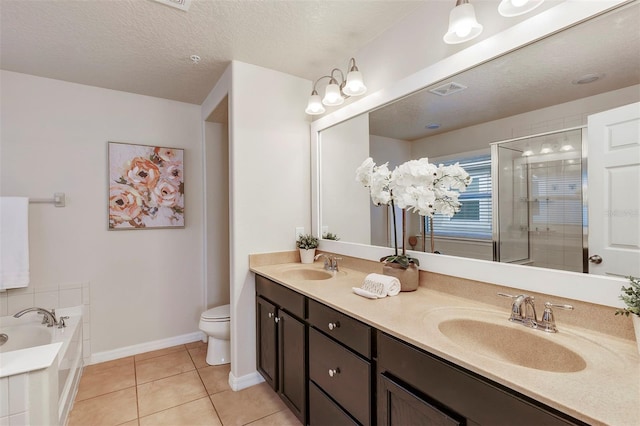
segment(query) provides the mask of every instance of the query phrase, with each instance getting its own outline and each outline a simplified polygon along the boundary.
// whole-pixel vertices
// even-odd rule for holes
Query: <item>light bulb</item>
[[[344,94],[351,96],[358,96],[364,94],[367,90],[364,84],[361,72],[353,70],[348,73],[346,83],[343,89]]]
[[[310,96],[308,104],[305,112],[310,115],[316,115],[324,113],[326,110],[322,104],[320,97],[315,90],[314,90],[311,96]]]
[[[483,29],[482,25],[477,22],[473,6],[467,2],[455,6],[450,13],[448,30],[442,39],[448,44],[458,44],[472,39],[480,35]]]
[[[542,4],[544,0],[502,0],[498,7],[498,10],[501,15],[507,17],[512,17],[521,15],[529,12],[533,10]]]
[[[345,101],[340,92],[340,89],[337,83],[333,79],[332,82],[327,86],[325,91],[325,95],[322,101],[323,104],[329,106],[335,106],[340,105]]]

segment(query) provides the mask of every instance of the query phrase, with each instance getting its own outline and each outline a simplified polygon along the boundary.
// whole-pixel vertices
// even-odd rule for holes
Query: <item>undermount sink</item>
[[[283,278],[287,279],[298,280],[325,280],[333,277],[335,275],[328,271],[316,269],[306,268],[308,269],[294,269],[288,270],[282,273]]]
[[[569,373],[584,370],[587,365],[585,359],[564,345],[551,341],[554,336],[536,335],[543,332],[508,323],[504,325],[488,321],[466,318],[444,320],[438,324],[439,331],[446,337],[457,345],[476,353],[515,365],[544,371]]]

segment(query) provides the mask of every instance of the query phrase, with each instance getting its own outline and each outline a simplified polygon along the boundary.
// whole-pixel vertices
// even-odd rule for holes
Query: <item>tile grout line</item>
[[[204,388],[208,398],[212,406],[220,424],[223,424],[222,420],[215,405],[207,388],[201,375],[198,368],[196,368],[196,371],[198,375],[198,377]],[[192,355],[190,351],[188,350],[189,355],[195,367],[195,362]],[[209,366],[207,363],[207,367],[203,367],[203,369],[208,367]]]

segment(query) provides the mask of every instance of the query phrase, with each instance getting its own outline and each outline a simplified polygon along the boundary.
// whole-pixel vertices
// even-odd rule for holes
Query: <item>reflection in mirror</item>
[[[586,126],[588,115],[640,101],[640,35],[636,29],[640,18],[640,6],[635,3],[580,24],[432,85],[403,99],[338,124],[320,132],[320,204],[322,233],[335,232],[342,241],[379,246],[392,246],[389,208],[372,206],[367,192],[355,179],[355,169],[370,155],[377,164],[388,162],[391,170],[407,160],[426,157],[433,163],[461,162],[469,173],[474,173],[474,184],[461,199],[466,206],[451,220],[434,221],[436,251],[451,255],[578,271],[582,271],[583,221],[587,215],[580,192],[585,186],[585,171],[580,169],[580,142],[569,153],[561,151],[565,134],[547,135],[552,132]],[[509,167],[521,167],[511,178],[511,189],[524,191],[521,195],[493,197],[491,174],[491,143],[511,140],[516,146],[523,137],[547,134],[515,148],[520,152],[510,160]],[[424,238],[431,231],[418,216],[407,215],[405,244],[408,249],[431,251]],[[553,151],[543,162],[540,150],[546,147]],[[567,133],[567,138],[582,139],[582,130],[575,135]],[[501,239],[493,244],[493,233],[501,234]],[[508,204],[495,207],[498,199]],[[528,205],[524,211],[517,202]],[[536,154],[523,156],[530,149]],[[560,205],[565,211],[560,220]],[[563,200],[555,200],[561,191]]]

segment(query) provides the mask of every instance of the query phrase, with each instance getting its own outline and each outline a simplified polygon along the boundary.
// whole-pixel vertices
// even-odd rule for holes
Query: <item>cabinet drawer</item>
[[[371,327],[361,322],[313,300],[309,300],[308,313],[308,320],[309,324],[324,332],[367,358],[371,359],[372,335],[372,331]]]
[[[357,426],[357,423],[334,402],[321,390],[313,382],[309,382],[309,424],[312,426],[324,426],[328,425],[335,426]]]
[[[294,315],[301,319],[305,319],[305,300],[304,296],[279,284],[257,274],[255,278],[256,284],[256,293],[269,300]]]
[[[468,419],[467,421],[483,425],[506,425],[513,424],[515,419],[526,419],[528,424],[543,425],[556,425],[579,424],[550,408],[537,403],[488,380],[460,368],[452,366],[446,362],[383,333],[378,334],[378,372],[383,373],[387,372],[451,410]]]
[[[312,328],[309,331],[309,377],[356,419],[363,424],[370,424],[371,418],[371,364]]]

